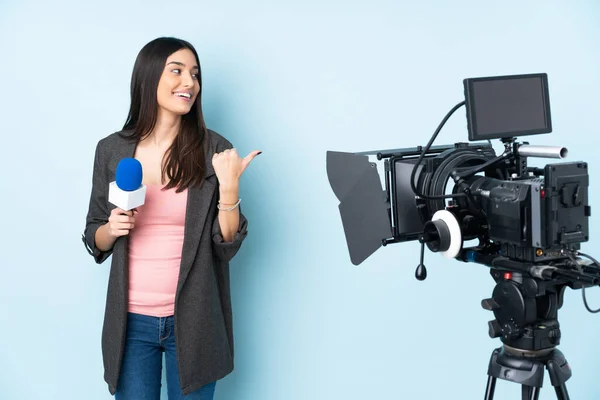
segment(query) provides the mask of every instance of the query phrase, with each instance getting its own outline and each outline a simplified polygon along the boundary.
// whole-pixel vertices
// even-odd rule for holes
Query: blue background
[[[175,35],[191,41],[200,53],[204,85],[204,107],[208,126],[229,138],[242,153],[262,149],[243,177],[241,198],[250,223],[250,236],[231,266],[235,316],[236,370],[218,384],[216,399],[483,399],[490,352],[500,343],[487,336],[488,313],[479,302],[490,295],[494,285],[487,268],[450,261],[430,252],[425,259],[430,275],[423,283],[414,279],[419,247],[413,243],[386,247],[357,268],[350,263],[335,197],[328,183],[325,167],[326,150],[354,151],[424,145],[446,112],[463,98],[462,78],[534,72],[549,73],[554,133],[529,141],[569,147],[569,158],[590,162],[592,207],[599,204],[598,123],[600,80],[600,7],[596,1],[388,1],[188,2],[106,1],[93,3],[12,1],[0,3],[0,108],[2,196],[0,307],[0,399],[110,399],[103,380],[100,341],[109,264],[95,265],[80,241],[91,185],[93,151],[98,140],[123,126],[129,102],[129,82],[134,59],[143,45],[159,35]],[[600,317],[586,312],[579,292],[568,291],[560,315],[563,337],[561,347],[575,371],[567,386],[573,399],[594,399],[600,391]],[[435,144],[468,140],[463,108],[448,123]],[[600,222],[591,219],[591,240],[583,250],[599,256]],[[519,386],[499,381],[496,399],[519,398]],[[547,374],[540,399],[555,399]],[[599,290],[589,290],[588,300],[593,308],[600,307]]]

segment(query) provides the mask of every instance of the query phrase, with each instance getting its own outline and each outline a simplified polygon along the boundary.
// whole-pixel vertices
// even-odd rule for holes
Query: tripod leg
[[[488,376],[486,391],[485,396],[485,400],[493,400],[495,388],[496,380],[496,378],[490,375],[491,376]]]
[[[550,376],[552,386],[554,387],[559,400],[569,400],[569,395],[566,386],[566,382],[572,375],[571,369],[562,352],[556,349],[555,349],[547,363],[546,367]]]
[[[540,388],[531,386],[523,385],[522,386],[522,400],[538,400],[540,392]]]
[[[557,395],[557,399],[560,400],[569,400],[569,395],[567,391],[566,385],[563,383],[562,385],[554,387]]]

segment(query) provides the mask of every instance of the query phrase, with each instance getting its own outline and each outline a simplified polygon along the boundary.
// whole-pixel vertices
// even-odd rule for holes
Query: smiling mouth
[[[184,92],[174,92],[174,94],[175,96],[183,99],[190,100],[191,98],[192,97],[190,93]]]

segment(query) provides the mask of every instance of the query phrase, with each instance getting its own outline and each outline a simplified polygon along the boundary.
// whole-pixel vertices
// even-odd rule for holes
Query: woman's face
[[[189,49],[182,49],[169,56],[158,85],[157,94],[157,101],[160,108],[177,115],[183,115],[189,112],[196,99],[200,89],[198,77],[199,69],[194,55]]]

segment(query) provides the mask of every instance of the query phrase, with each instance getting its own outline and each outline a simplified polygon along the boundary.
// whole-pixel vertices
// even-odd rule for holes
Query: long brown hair
[[[199,57],[194,47],[187,41],[171,37],[160,37],[146,44],[140,51],[136,59],[132,74],[130,91],[131,101],[129,112],[123,130],[129,133],[126,137],[138,142],[148,136],[155,127],[158,112],[157,93],[158,84],[168,57],[175,52],[182,49],[189,49],[194,55],[200,68]],[[165,161],[162,165],[162,177],[166,176],[170,179],[165,189],[176,188],[178,193],[192,185],[200,184],[205,177],[206,161],[203,147],[207,138],[207,130],[203,116],[201,99],[202,85],[200,69],[198,75],[200,90],[190,112],[182,116],[180,131],[166,153]]]

